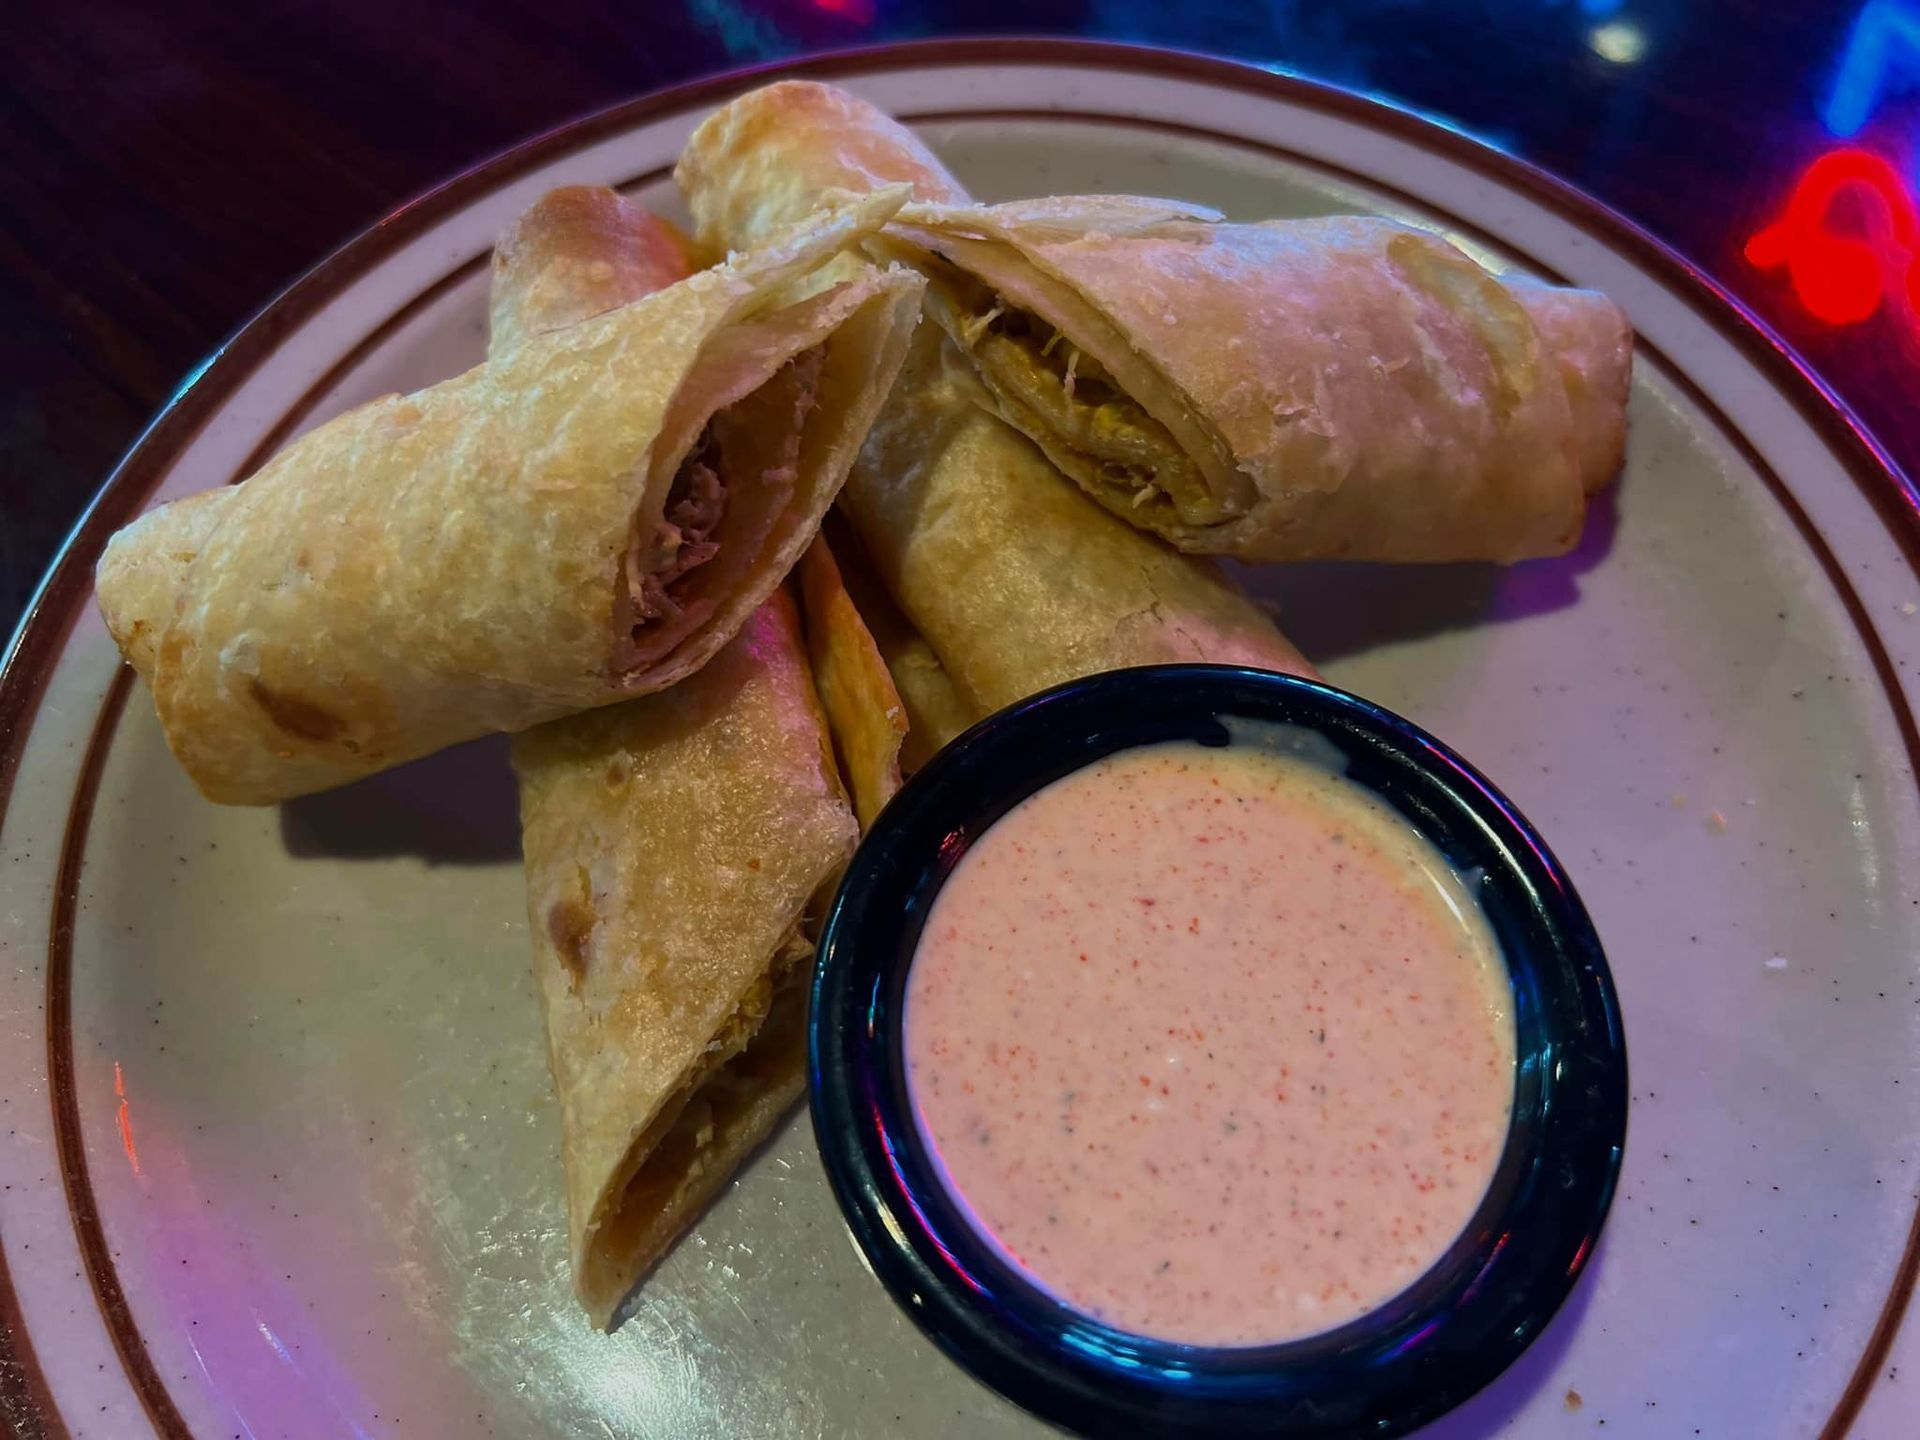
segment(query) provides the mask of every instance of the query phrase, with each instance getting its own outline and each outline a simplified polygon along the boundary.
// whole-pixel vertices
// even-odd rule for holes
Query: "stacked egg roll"
[[[239,487],[166,505],[114,536],[96,572],[100,608],[126,656],[149,683],[170,747],[210,799],[262,804],[344,782],[492,730],[510,730],[664,688],[698,671],[772,594],[809,543],[901,362],[922,286],[915,276],[844,259],[896,209],[903,191],[821,210],[752,253],[576,325],[529,336],[464,375],[409,396],[387,396],[336,418],[295,441]],[[832,283],[804,283],[830,267]]]
[[[622,1300],[803,1091],[805,985],[822,901],[853,847],[857,828],[841,788],[792,599],[785,588],[775,590],[706,665],[668,690],[541,725],[514,737],[535,966],[558,1097],[575,1292],[596,1324],[610,1324]],[[553,192],[525,214],[495,250],[491,352],[502,356],[542,332],[578,322],[680,279],[689,270],[684,248],[664,223],[609,190],[581,187]],[[858,644],[840,616],[831,632],[836,649]]]
[[[1620,309],[1600,295],[1493,276],[1441,237],[1407,225],[1362,216],[1231,225],[1204,208],[1129,196],[1066,197],[978,207],[905,130],[850,95],[790,82],[751,93],[709,119],[693,137],[677,173],[703,232],[739,244],[798,214],[806,196],[908,182],[917,197],[868,247],[928,275],[927,309],[977,383],[977,400],[1016,428],[1107,510],[1190,551],[1248,559],[1513,560],[1563,551],[1578,535],[1587,496],[1614,476],[1623,452],[1632,337]]]
[[[1305,674],[1313,671],[1265,615],[1207,561],[1180,554],[1089,501],[1030,440],[999,418],[954,347],[934,326],[920,327],[907,363],[856,462],[840,500],[878,577],[940,664],[928,710],[937,715],[948,687],[970,721],[1059,681],[1124,666],[1179,661],[1234,663]],[[869,193],[906,183],[918,199],[965,202],[965,191],[914,136],[866,103],[828,86],[785,81],[742,97],[701,124],[675,172],[705,245],[721,250],[750,248],[836,192]],[[893,677],[905,696],[932,670],[896,664]],[[915,654],[907,644],[893,658]]]

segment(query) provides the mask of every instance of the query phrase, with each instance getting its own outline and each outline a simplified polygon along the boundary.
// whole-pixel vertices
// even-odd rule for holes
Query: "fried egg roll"
[[[514,737],[535,970],[558,1097],[575,1292],[595,1324],[611,1324],[621,1303],[803,1091],[805,990],[821,908],[856,839],[790,597],[777,589],[704,667],[668,690],[540,725]],[[547,195],[501,239],[494,272],[491,351],[496,354],[682,278],[687,254],[667,225],[609,190],[577,186]]]
[[[909,206],[872,249],[916,266],[931,279],[927,307],[975,372],[995,409],[1108,510],[1188,551],[1254,560],[1511,561],[1563,552],[1578,538],[1588,493],[1613,477],[1623,449],[1631,353],[1624,317],[1601,295],[1502,282],[1439,235],[1390,220],[1352,216],[1237,225],[1169,203],[1093,195],[991,206]]]
[[[529,337],[456,380],[364,405],[301,436],[243,484],[216,500],[193,497],[145,516],[112,539],[96,574],[97,595],[110,629],[149,684],[171,749],[206,795],[224,803],[267,803],[342,783],[492,730],[516,731],[558,716],[660,690],[698,671],[777,588],[812,538],[901,362],[922,285],[912,274],[837,261],[895,209],[900,191],[822,211],[746,255],[582,322]],[[831,265],[832,284],[805,283]]]
[[[1032,442],[993,413],[986,393],[935,326],[921,326],[904,370],[857,460],[840,500],[877,575],[938,662],[937,672],[969,722],[1059,681],[1131,665],[1178,661],[1233,663],[1310,675],[1313,670],[1263,613],[1206,560],[1182,555],[1089,501]],[[699,126],[675,170],[704,246],[748,248],[828,196],[905,183],[920,200],[965,201],[964,189],[913,135],[868,104],[832,87],[784,81],[741,97]],[[905,696],[904,668],[894,669],[896,683]]]

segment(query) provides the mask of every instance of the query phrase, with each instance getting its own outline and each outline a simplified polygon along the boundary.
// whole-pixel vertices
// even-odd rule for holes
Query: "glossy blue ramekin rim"
[[[823,929],[808,1025],[811,1114],[826,1170],[858,1247],[895,1300],[953,1359],[1012,1400],[1048,1420],[1086,1433],[1383,1437],[1403,1434],[1454,1407],[1502,1372],[1551,1320],[1591,1255],[1613,1197],[1624,1147],[1628,1104],[1627,1065],[1618,1001],[1599,940],[1572,883],[1536,831],[1476,769],[1409,721],[1352,694],[1294,677],[1225,666],[1173,665],[1110,672],[1058,686],[987,718],[941,752],[894,798],[856,853]],[[1387,1305],[1338,1330],[1274,1346],[1222,1349],[1177,1345],[1122,1333],[1076,1312],[1025,1279],[981,1238],[946,1191],[913,1123],[900,1047],[904,981],[932,898],[973,839],[1026,795],[1107,753],[1172,739],[1227,743],[1226,719],[1284,724],[1314,732],[1343,756],[1347,774],[1401,812],[1463,872],[1481,871],[1480,900],[1509,963],[1517,1038],[1514,1119],[1489,1192],[1464,1233],[1425,1275]]]

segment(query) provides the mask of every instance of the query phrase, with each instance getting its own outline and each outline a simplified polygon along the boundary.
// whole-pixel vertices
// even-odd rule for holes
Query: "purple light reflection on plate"
[[[354,1367],[342,1360],[307,1316],[308,1300],[257,1251],[270,1241],[247,1224],[247,1197],[225,1186],[217,1206],[197,1182],[194,1165],[165,1114],[143,1107],[135,1150],[135,1086],[124,1065],[115,1062],[116,1128],[132,1176],[133,1214],[144,1232],[145,1288],[170,1312],[167,1325],[146,1327],[150,1333],[174,1333],[184,1339],[226,1421],[250,1438],[263,1423],[275,1434],[290,1414],[325,1420],[329,1428],[362,1440],[373,1440],[357,1416],[371,1414],[370,1405],[353,1379]],[[258,1296],[267,1302],[237,1314],[222,1300],[237,1293]]]

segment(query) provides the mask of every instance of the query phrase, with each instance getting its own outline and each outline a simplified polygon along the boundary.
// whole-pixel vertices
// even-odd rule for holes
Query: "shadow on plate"
[[[1271,603],[1287,636],[1316,664],[1324,666],[1390,643],[1414,640],[1476,626],[1546,614],[1573,605],[1579,597],[1579,577],[1599,563],[1611,549],[1617,526],[1614,486],[1592,498],[1580,542],[1565,556],[1502,567],[1488,564],[1394,565],[1333,562],[1232,568],[1241,585],[1262,601]]]
[[[300,858],[377,859],[411,855],[431,864],[489,864],[520,859],[517,788],[508,760],[508,737],[493,735],[336,789],[288,801],[280,807],[281,834],[288,853]]]

